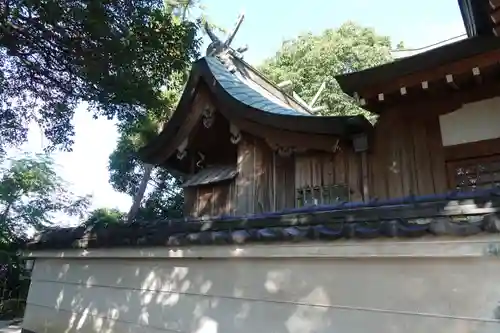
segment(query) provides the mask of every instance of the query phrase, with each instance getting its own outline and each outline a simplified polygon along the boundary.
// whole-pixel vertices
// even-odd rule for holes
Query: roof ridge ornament
[[[245,16],[243,11],[239,16],[233,29],[228,35],[224,42],[216,35],[208,23],[205,20],[204,28],[211,41],[206,51],[206,56],[216,56],[225,58],[229,54],[233,55],[239,58],[242,58],[242,53],[248,50],[248,46],[240,47],[238,49],[234,50],[230,47],[233,40],[241,25],[243,21]]]
[[[322,93],[326,87],[326,81],[323,81],[321,85],[312,99],[309,103],[305,102],[300,96],[300,95],[293,90],[293,83],[290,79],[279,83],[276,85],[282,90],[291,92],[293,98],[306,110],[310,113],[313,114],[323,110],[328,107],[325,105],[314,107],[315,104],[318,100]]]

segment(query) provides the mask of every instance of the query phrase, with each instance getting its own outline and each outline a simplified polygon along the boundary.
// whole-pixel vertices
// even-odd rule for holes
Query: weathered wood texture
[[[442,193],[451,189],[447,169],[447,152],[442,144],[438,115],[453,111],[457,106],[441,102],[418,114],[418,106],[388,109],[381,115],[369,140],[370,150],[366,157],[364,168],[362,154],[354,152],[350,142],[340,142],[337,152],[313,151],[297,153],[289,157],[283,157],[274,152],[267,142],[246,132],[237,146],[237,163],[238,175],[231,185],[216,185],[200,188],[194,194],[186,190],[186,206],[196,201],[195,208],[185,210],[191,216],[216,215],[248,215],[297,207],[298,203],[297,189],[336,185],[348,187],[347,201],[361,201],[375,198],[384,199],[416,195]]]
[[[184,212],[185,216],[194,217],[213,216],[230,215],[234,215],[236,198],[235,191],[235,180],[195,187],[184,188]]]
[[[436,115],[411,114],[398,109],[388,110],[380,117],[376,125],[373,137],[371,141],[372,148],[368,158],[370,184],[369,188],[371,197],[383,199],[401,197],[413,194],[418,195],[447,192],[447,185],[444,156],[438,119]]]
[[[449,188],[438,120],[437,116],[430,117],[413,117],[398,110],[394,110],[381,116],[370,139],[371,150],[366,159],[366,174],[363,175],[361,154],[355,152],[349,143],[340,143],[338,151],[330,153],[318,151],[296,154],[289,157],[282,157],[275,153],[264,140],[245,134],[238,145],[238,174],[232,185],[219,185],[199,187],[195,195],[197,200],[190,197],[194,195],[186,191],[186,206],[196,200],[196,208],[186,210],[191,216],[218,215],[246,215],[297,207],[297,189],[319,187],[333,185],[342,185],[348,188],[348,201],[361,201],[376,198],[382,199],[402,197],[412,194],[420,195],[446,192]],[[369,194],[368,199],[363,193]]]
[[[451,189],[465,190],[480,189],[485,189],[500,186],[500,138],[499,138],[466,143],[450,146],[444,148],[448,180],[448,184]]]
[[[342,185],[348,187],[348,201],[363,201],[362,190],[362,178],[361,159],[360,155],[355,153],[350,145],[345,144],[341,144],[335,153],[318,152],[295,155],[295,185],[296,189],[321,187],[332,185]]]
[[[271,211],[275,210],[274,192],[273,150],[261,139],[248,135],[244,135],[238,146],[238,174],[236,180],[236,214],[240,215],[253,214]]]
[[[293,156],[283,157],[276,153],[274,153],[274,161],[273,165],[274,183],[273,190],[275,194],[275,201],[274,199],[275,207],[274,211],[279,211],[290,208],[294,208],[296,203],[295,198],[295,160]]]
[[[283,210],[287,208],[293,208],[297,206],[297,189],[320,187],[334,185],[343,185],[349,189],[348,200],[357,201],[363,200],[361,159],[360,155],[354,153],[350,145],[341,145],[337,152],[328,153],[319,151],[293,155],[289,157],[283,157],[273,151],[265,141],[246,134],[238,147],[238,174],[236,182],[237,200],[237,214],[241,215]]]

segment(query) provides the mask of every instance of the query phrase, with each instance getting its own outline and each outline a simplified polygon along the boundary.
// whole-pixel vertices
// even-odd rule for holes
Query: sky
[[[402,40],[406,48],[419,48],[466,33],[461,18],[457,0],[422,0],[410,6],[407,1],[391,0],[350,0],[346,1],[328,0],[288,1],[282,0],[205,0],[203,3],[206,13],[212,22],[231,31],[240,12],[245,12],[245,19],[232,44],[234,49],[247,44],[249,48],[245,55],[245,61],[257,66],[264,59],[273,55],[279,48],[284,40],[290,39],[306,32],[320,33],[324,29],[335,28],[347,21],[353,21],[362,25],[374,28],[378,34],[390,36],[394,46]],[[109,207],[127,211],[131,203],[131,199],[125,195],[114,191],[108,182],[108,157],[115,147],[117,136],[113,121],[101,119],[95,121],[86,110],[86,105],[80,105],[73,122],[76,130],[73,151],[69,153],[58,152],[53,155],[61,177],[67,182],[74,193],[80,195],[93,194],[92,208]],[[40,152],[43,147],[44,141],[37,126],[31,126],[28,143],[22,146],[20,150],[11,150],[9,155],[14,155],[21,151]],[[65,224],[73,224],[77,221],[59,221]],[[202,53],[209,43],[205,42]]]

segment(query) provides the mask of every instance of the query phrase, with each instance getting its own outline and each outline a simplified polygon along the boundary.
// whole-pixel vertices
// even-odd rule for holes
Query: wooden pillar
[[[355,152],[360,154],[361,166],[361,181],[363,201],[367,202],[370,198],[369,197],[369,189],[368,162],[367,154],[368,148],[368,137],[366,133],[361,134],[357,135],[352,138],[353,148]]]
[[[368,164],[367,153],[368,152],[364,151],[360,153],[361,157],[361,168],[363,195],[363,201],[367,203],[370,199],[369,194],[369,185],[368,168]]]

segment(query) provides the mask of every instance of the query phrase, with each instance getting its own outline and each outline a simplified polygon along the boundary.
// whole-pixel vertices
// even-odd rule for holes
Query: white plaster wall
[[[500,96],[494,98],[463,105],[461,108],[453,112],[443,115],[439,117],[440,123],[443,146],[450,146],[464,143],[475,142],[483,140],[500,138]]]
[[[491,246],[491,241],[469,246],[469,251],[457,256],[442,257],[429,255],[409,257],[394,255],[352,258],[327,256],[312,258],[173,258],[80,258],[75,255],[67,258],[37,258],[33,274],[23,327],[39,333],[141,332],[237,333],[393,333],[473,333],[500,333],[500,321],[496,320],[494,312],[500,301],[500,262],[497,257],[484,255],[484,251],[472,252],[471,248]],[[437,244],[422,242],[411,246],[429,249]],[[272,254],[274,246],[268,246],[268,252]],[[398,245],[394,243],[391,248],[397,249]]]

